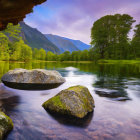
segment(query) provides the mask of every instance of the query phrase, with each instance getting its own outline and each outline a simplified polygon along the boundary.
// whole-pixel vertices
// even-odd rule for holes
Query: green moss
[[[54,96],[56,97],[52,98],[52,103],[53,101],[54,106],[58,106],[62,108],[62,109],[66,109],[66,108],[65,104],[61,102],[60,96]]]
[[[11,119],[9,119],[11,118],[7,116],[2,112],[0,112],[0,138],[1,140],[3,136],[13,129],[13,123]]]
[[[53,110],[53,107],[56,107],[62,109],[67,109],[65,104],[61,102],[60,96],[58,95],[54,97],[45,102],[42,106],[45,108],[49,108],[47,107],[51,105]]]
[[[71,90],[76,92],[80,92],[83,88],[86,88],[83,86],[77,85],[79,86],[74,86],[67,89],[67,90]]]

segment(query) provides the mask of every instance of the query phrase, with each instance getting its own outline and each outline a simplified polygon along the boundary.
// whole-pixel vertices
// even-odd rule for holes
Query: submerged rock
[[[2,140],[4,136],[5,135],[10,131],[13,129],[13,124],[11,119],[2,112],[0,110],[0,140]]]
[[[67,89],[63,90],[55,96],[47,101],[42,105],[46,110],[57,113],[64,115],[73,116],[78,118],[82,118],[86,116],[89,113],[87,112],[92,112],[94,107],[94,100],[89,91],[88,88],[87,88],[83,86],[74,86]]]
[[[117,101],[122,101],[131,100],[131,98],[127,97],[119,97],[112,100]]]
[[[9,87],[18,89],[33,90],[37,90],[50,89],[55,88],[59,86],[65,82],[65,79],[61,76],[59,72],[53,70],[37,69],[30,70],[22,69],[14,69],[16,70],[11,70],[2,77],[2,81],[5,85]]]
[[[116,90],[105,90],[107,89],[103,90],[97,90],[99,89],[95,90],[95,93],[99,95],[99,96],[106,97],[114,98],[123,96],[124,95],[120,92]]]
[[[109,90],[105,89],[101,90],[100,89],[96,89],[95,92],[97,94],[102,97],[105,97],[112,98],[112,100],[117,101],[122,101],[131,100],[128,96],[126,92],[122,91],[124,92],[116,90]]]

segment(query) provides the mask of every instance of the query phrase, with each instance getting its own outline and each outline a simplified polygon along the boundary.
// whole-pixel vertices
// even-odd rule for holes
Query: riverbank
[[[33,62],[53,62],[57,63],[55,62],[60,63],[93,63],[95,61],[50,61],[38,60],[33,60]]]
[[[98,62],[96,63],[101,64],[105,64],[103,63],[108,64],[140,64],[140,60],[98,60]]]
[[[53,61],[39,60],[25,61],[3,61],[1,60],[0,62],[4,62],[17,63],[24,63],[37,62],[38,63],[43,62],[58,63],[91,63],[104,64],[104,63],[107,64],[140,64],[140,60],[99,60],[95,62],[96,61]]]
[[[57,63],[92,63],[95,61],[53,61],[39,60],[25,61],[3,61],[1,60],[0,62],[4,62],[17,63],[24,63],[37,62],[37,63],[44,62]]]

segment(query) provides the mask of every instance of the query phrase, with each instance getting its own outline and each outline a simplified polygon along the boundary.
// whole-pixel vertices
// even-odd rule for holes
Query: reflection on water
[[[61,124],[72,126],[83,127],[83,128],[87,127],[90,123],[93,117],[94,113],[92,112],[88,113],[87,116],[86,116],[83,118],[82,119],[76,118],[71,117],[57,114],[50,112],[47,113],[49,114],[56,120]]]
[[[86,64],[82,63],[48,63],[44,62],[38,63],[14,63],[0,62],[0,77],[10,69],[18,68],[35,69],[35,68],[56,69],[66,78],[66,83],[55,89],[43,91],[28,91],[11,89],[1,84],[0,89],[0,106],[12,119],[14,123],[14,130],[5,138],[8,140],[47,140],[45,139],[54,140],[70,140],[68,139],[77,140],[120,140],[139,140],[140,136],[140,93],[140,65],[112,65],[108,64],[104,65],[97,65],[90,63]],[[74,85],[83,85],[88,87],[95,101],[95,106],[94,113],[91,113],[85,118],[81,120],[77,120],[58,115],[48,113],[41,106],[43,102],[56,95],[60,91]],[[132,99],[122,102],[124,98]],[[103,95],[95,94],[100,91]]]

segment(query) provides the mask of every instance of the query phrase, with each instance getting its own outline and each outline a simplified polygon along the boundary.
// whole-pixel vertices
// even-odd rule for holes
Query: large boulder
[[[55,96],[47,101],[42,105],[45,109],[52,112],[61,114],[75,117],[80,118],[86,117],[85,116],[89,113],[87,112],[92,112],[94,107],[94,102],[93,98],[90,93],[88,89],[89,88],[87,88],[83,86],[74,86],[67,89],[63,90]]]
[[[13,124],[11,119],[2,112],[0,110],[0,140],[2,140],[4,136],[5,135],[10,131],[13,129]]]
[[[14,69],[16,70],[11,70],[7,73],[4,75],[3,75],[2,79],[1,79],[4,84],[9,87],[18,89],[33,90],[39,90],[50,89],[55,88],[59,86],[65,82],[65,79],[61,76],[59,72],[53,70],[37,69],[30,70],[22,69]]]

